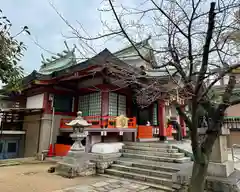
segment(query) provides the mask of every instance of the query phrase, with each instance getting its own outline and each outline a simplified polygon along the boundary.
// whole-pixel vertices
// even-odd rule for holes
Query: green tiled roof
[[[74,53],[75,49],[71,50],[65,51],[61,54],[56,54],[59,56],[57,57],[52,57],[51,59],[47,59],[43,61],[42,60],[42,65],[39,71],[40,75],[41,74],[47,75],[52,73],[58,71],[65,69],[77,64],[75,55]]]

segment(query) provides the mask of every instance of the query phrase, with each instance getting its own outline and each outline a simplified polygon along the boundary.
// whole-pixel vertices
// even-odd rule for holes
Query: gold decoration
[[[119,115],[121,116],[116,117],[116,128],[128,128],[128,122],[129,118],[128,118],[123,115]]]

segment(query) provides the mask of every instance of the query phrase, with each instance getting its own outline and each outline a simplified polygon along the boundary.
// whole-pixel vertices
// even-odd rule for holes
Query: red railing
[[[116,116],[87,116],[83,118],[89,122],[87,123],[91,123],[92,124],[91,128],[116,128]],[[71,128],[71,127],[66,125],[66,123],[68,123],[76,117],[70,117],[68,118],[62,118],[60,121],[60,128],[62,129],[67,128]],[[136,128],[136,117],[132,117],[134,118],[129,118],[128,123],[128,128]]]
[[[140,139],[154,138],[153,137],[153,127],[151,126],[147,126],[139,125],[138,128],[138,133],[137,137]]]

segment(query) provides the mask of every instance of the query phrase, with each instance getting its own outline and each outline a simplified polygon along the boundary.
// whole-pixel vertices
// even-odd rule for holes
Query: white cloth
[[[120,142],[115,142],[113,143],[98,143],[93,145],[91,151],[93,153],[99,153],[103,154],[114,153],[118,153],[124,144]]]

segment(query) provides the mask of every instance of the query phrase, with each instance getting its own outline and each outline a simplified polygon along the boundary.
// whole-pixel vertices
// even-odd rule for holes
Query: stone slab
[[[210,158],[210,162],[221,163],[222,163],[228,160],[228,154],[227,141],[227,137],[224,135],[220,135],[216,140],[213,146],[212,151]]]
[[[183,153],[188,157],[190,157],[193,161],[193,154],[191,145],[191,141],[189,140],[183,140],[185,141],[181,141],[172,143],[173,148],[180,150],[178,151]]]
[[[162,190],[157,189],[150,187],[150,186],[135,182],[125,179],[108,179],[110,180],[105,180],[89,185],[77,185],[77,186],[64,189],[56,191],[54,192],[137,192],[162,192]]]
[[[120,156],[121,158],[121,153],[109,153],[105,154],[95,153],[90,153],[89,155],[93,156],[92,157],[91,159],[95,161],[110,160],[115,160],[119,158]]]
[[[191,158],[187,157],[178,157],[180,158],[168,157],[160,156],[148,155],[133,153],[125,153],[125,152],[121,155],[124,157],[128,158],[143,159],[151,161],[172,162],[179,163],[183,163],[191,161]]]
[[[227,177],[221,177],[211,176],[207,176],[206,187],[207,191],[229,192],[240,192],[240,171],[236,170],[232,173],[232,174]],[[192,171],[192,165],[189,165],[189,167],[182,168],[180,171],[173,175],[173,182],[182,185],[188,185],[191,177]]]
[[[219,163],[209,162],[208,169],[208,175],[210,176],[223,177],[227,177],[233,173],[234,171],[234,162],[232,161],[225,161],[227,162]]]
[[[152,161],[150,161],[142,159],[126,158],[123,157],[119,158],[118,162],[125,162],[125,163],[130,165],[134,163],[138,163],[140,164],[154,166],[158,166],[162,167],[171,168],[177,171],[182,170],[188,169],[190,167],[191,169],[193,161],[192,163],[190,160],[190,162],[186,162],[182,164],[169,162]]]

